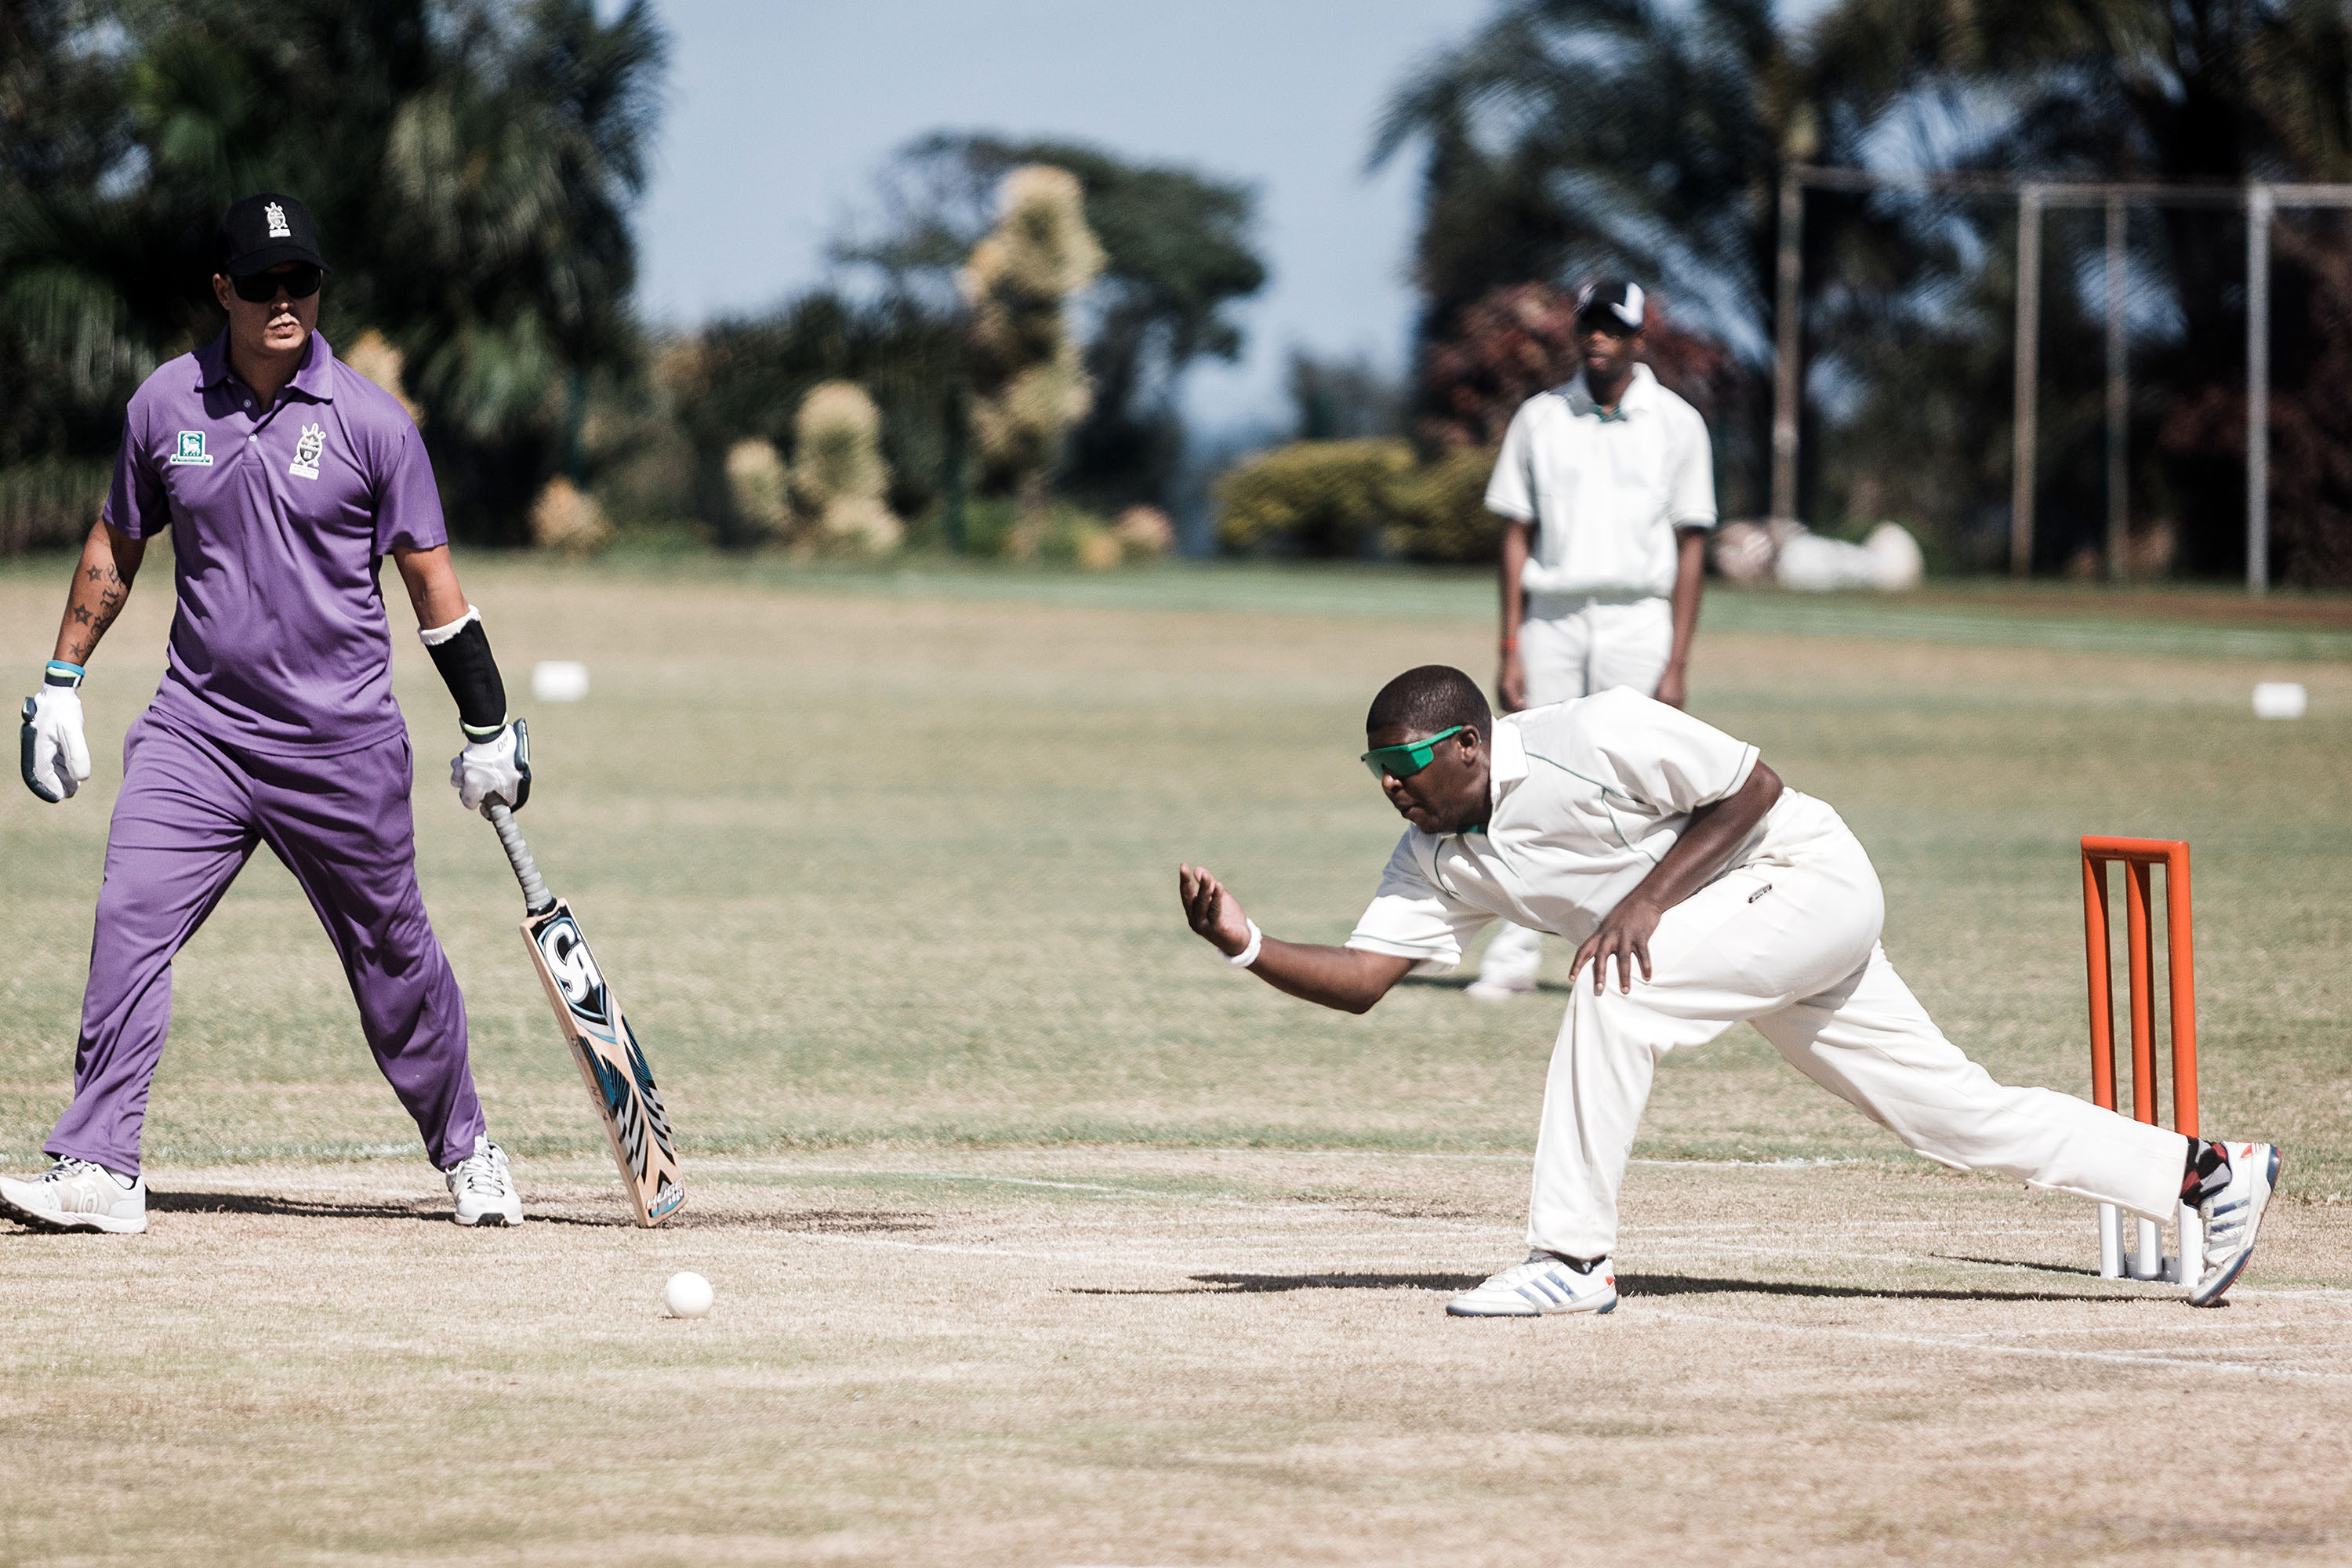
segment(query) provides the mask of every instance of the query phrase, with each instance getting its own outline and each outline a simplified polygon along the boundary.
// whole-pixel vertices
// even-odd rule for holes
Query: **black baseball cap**
[[[1586,284],[1579,292],[1577,302],[1577,319],[1579,322],[1597,317],[1611,325],[1631,331],[1640,331],[1645,321],[1645,295],[1640,285],[1620,279],[1605,279]]]
[[[319,253],[314,225],[309,210],[298,198],[268,191],[246,197],[229,207],[217,225],[215,248],[216,269],[230,277],[248,277],[286,262],[302,262],[331,271]]]

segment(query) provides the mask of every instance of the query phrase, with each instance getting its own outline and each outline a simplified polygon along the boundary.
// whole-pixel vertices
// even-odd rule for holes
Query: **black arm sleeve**
[[[457,703],[461,724],[470,740],[488,740],[505,724],[507,710],[503,683],[481,622],[473,619],[451,638],[427,649]]]

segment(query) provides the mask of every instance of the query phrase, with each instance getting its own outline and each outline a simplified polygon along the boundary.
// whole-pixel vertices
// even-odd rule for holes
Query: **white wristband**
[[[443,626],[430,628],[419,627],[417,633],[420,642],[429,648],[440,646],[455,638],[469,624],[481,620],[479,610],[468,604],[466,614],[457,619]]]
[[[1263,943],[1263,933],[1254,921],[1246,921],[1250,939],[1242,952],[1228,957],[1226,962],[1235,968],[1247,968],[1256,961],[1260,954]]]

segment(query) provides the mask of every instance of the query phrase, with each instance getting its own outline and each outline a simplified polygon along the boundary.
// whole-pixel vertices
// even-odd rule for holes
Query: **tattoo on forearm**
[[[119,614],[127,598],[129,584],[111,562],[88,565],[80,575],[99,588],[93,604],[88,589],[78,580],[68,603],[65,634],[61,639],[61,654],[68,662],[85,663]]]

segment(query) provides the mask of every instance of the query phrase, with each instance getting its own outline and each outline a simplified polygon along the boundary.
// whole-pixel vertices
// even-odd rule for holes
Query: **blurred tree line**
[[[1618,271],[1654,285],[1684,331],[1713,341],[1705,373],[1727,516],[1761,512],[1767,500],[1779,174],[1787,163],[2108,180],[2352,180],[2352,14],[2322,0],[1841,0],[1790,22],[1770,0],[1505,0],[1473,35],[1420,66],[1394,94],[1372,147],[1374,164],[1416,151],[1424,193],[1415,266],[1423,300],[1412,424],[1425,456],[1495,423],[1463,373],[1493,360],[1521,289]],[[1800,510],[1817,522],[1909,520],[1949,565],[1983,565],[2006,527],[2015,275],[2015,202],[1811,193],[1803,225],[1809,379]],[[2242,216],[2177,208],[2137,215],[2130,226],[2133,527],[2141,564],[2222,575],[2242,568],[2245,234]],[[2289,217],[2281,222],[2273,285],[2273,560],[2290,582],[2352,583],[2352,387],[2333,372],[2352,358],[2352,257],[2340,219]],[[2105,516],[2096,215],[2079,234],[2053,226],[2043,285],[2040,563],[2081,567]]]
[[[637,256],[630,227],[658,119],[667,40],[646,0],[602,23],[593,0],[6,0],[0,4],[0,552],[62,542],[85,531],[103,494],[127,397],[155,364],[216,334],[220,319],[207,285],[210,225],[229,201],[257,189],[285,189],[312,207],[333,272],[321,300],[321,329],[347,359],[397,387],[416,410],[456,531],[475,542],[593,546],[622,526],[693,523],[723,544],[765,543],[806,521],[809,539],[868,550],[899,539],[1019,548],[1022,487],[1033,525],[1054,505],[1108,512],[1161,500],[1183,447],[1175,388],[1188,364],[1240,352],[1232,305],[1264,286],[1249,187],[1073,143],[940,132],[908,146],[883,173],[874,212],[834,245],[835,282],[671,340],[650,334],[631,313]],[[1022,306],[1019,267],[972,284],[1011,176],[1039,166],[1066,217],[1062,238],[1087,265]],[[1042,412],[1033,339],[1042,331],[1060,393]],[[1115,547],[1165,545],[1166,521],[1145,517]],[[1102,545],[1107,531],[1077,513],[1064,533]],[[1041,255],[1014,242],[999,258]]]
[[[379,359],[416,405],[455,526],[478,540],[520,540],[535,489],[559,470],[584,479],[583,436],[591,397],[637,374],[643,344],[627,311],[636,263],[627,215],[643,186],[666,42],[644,0],[604,24],[586,0],[7,0],[0,19],[0,545],[18,548],[79,535],[95,517],[129,395],[156,363],[216,334],[220,317],[207,288],[210,226],[230,200],[259,189],[285,189],[311,206],[334,272],[321,299],[321,329],[342,352],[376,334]]]
[[[1085,409],[1061,436],[1042,472],[1062,501],[1100,515],[1164,505],[1185,441],[1176,395],[1184,370],[1202,358],[1235,360],[1244,342],[1232,308],[1264,287],[1267,271],[1255,247],[1255,195],[1248,186],[1182,168],[1133,162],[1084,143],[940,132],[910,142],[879,174],[873,209],[830,245],[836,279],[763,312],[721,319],[672,352],[661,374],[686,441],[699,510],[727,540],[749,542],[763,531],[731,495],[727,456],[749,437],[790,452],[794,409],[820,384],[850,379],[867,388],[881,413],[880,443],[889,471],[889,504],[920,542],[1024,553],[1024,537],[1015,532],[1019,476],[974,438],[976,413],[985,433],[988,398],[1009,375],[988,328],[989,310],[962,286],[1017,172],[1052,168],[1074,180],[1085,232],[1098,258],[1068,302],[1075,360],[1064,369],[1083,386]]]

